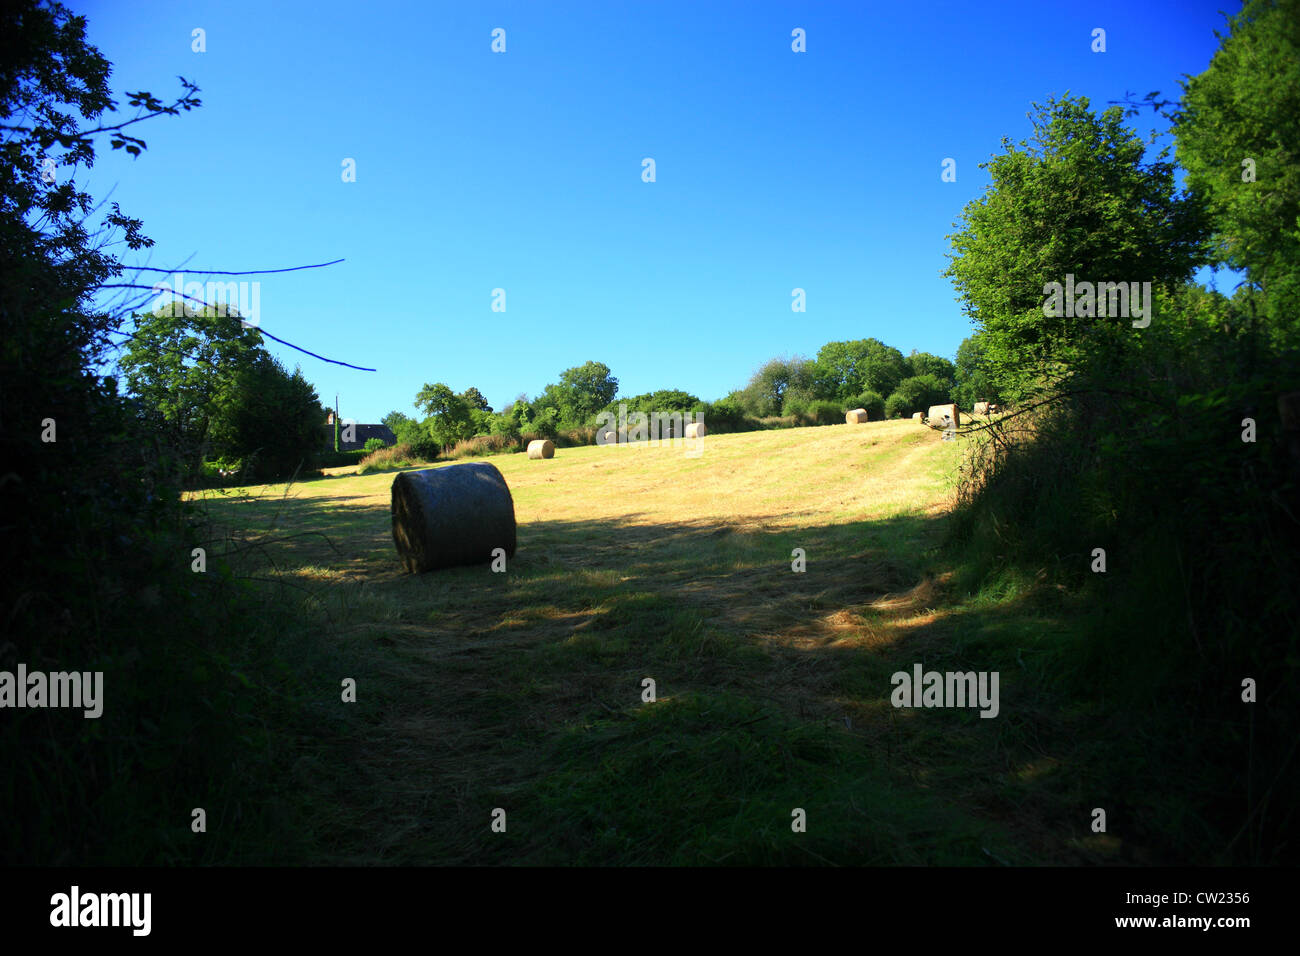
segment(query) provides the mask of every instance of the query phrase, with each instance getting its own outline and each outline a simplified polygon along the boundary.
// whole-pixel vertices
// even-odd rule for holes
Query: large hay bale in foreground
[[[868,421],[868,411],[862,408],[851,410],[846,413],[846,423],[851,424],[864,423]]]
[[[538,439],[529,442],[527,452],[528,458],[536,460],[553,458],[555,449],[554,443],[550,440]]]
[[[484,563],[491,560],[493,549],[502,548],[509,557],[516,550],[516,523],[512,497],[503,477],[494,464],[475,462],[399,474],[392,483],[392,526],[396,548],[407,570],[413,573],[460,565]]]
[[[930,407],[926,416],[932,426],[948,427],[949,422],[944,421],[946,416],[950,420],[950,424],[954,427],[960,425],[959,412],[956,404],[945,404]]]
[[[703,422],[687,423],[685,429],[685,438],[690,439],[701,439],[707,435],[707,428]]]

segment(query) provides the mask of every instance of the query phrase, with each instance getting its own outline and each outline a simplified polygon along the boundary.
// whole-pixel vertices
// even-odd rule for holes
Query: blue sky
[[[522,391],[535,395],[564,369],[593,359],[610,365],[624,395],[677,387],[711,400],[741,386],[762,362],[777,355],[812,355],[827,341],[875,337],[899,348],[951,356],[971,328],[942,273],[954,219],[989,183],[979,164],[1028,132],[1030,103],[1070,91],[1100,106],[1129,92],[1177,94],[1180,75],[1205,70],[1233,0],[1090,3],[590,3],[88,2],[69,4],[88,19],[88,38],[114,63],[113,91],[145,89],[170,102],[179,92],[178,74],[199,84],[202,108],[135,127],[149,147],[138,161],[106,149],[81,181],[143,221],[156,246],[140,262],[184,270],[187,280],[204,281],[201,269],[275,269],[343,258],[338,266],[261,278],[260,325],[321,355],[379,369],[374,373],[339,368],[268,342],[289,368],[299,364],[328,404],[338,392],[343,415],[371,423],[394,408],[412,414],[412,398],[425,381],[478,387],[498,409]],[[807,312],[791,312],[791,289],[806,289]],[[941,182],[941,161],[957,160],[957,182]],[[1106,29],[1106,53],[1090,51],[1095,27]],[[794,28],[806,30],[807,53],[791,51]],[[656,182],[641,181],[644,157],[656,160]],[[494,28],[505,29],[506,53],[491,52]],[[193,29],[204,29],[207,52],[191,51]],[[492,312],[492,289],[506,292],[506,312]],[[356,182],[341,181],[346,158],[356,161]]]

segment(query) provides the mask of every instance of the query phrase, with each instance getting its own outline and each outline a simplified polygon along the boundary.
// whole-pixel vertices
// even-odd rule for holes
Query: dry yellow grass
[[[708,436],[696,446],[701,453],[692,458],[687,443],[633,446],[591,446],[568,448],[541,470],[522,453],[492,456],[489,460],[502,472],[514,498],[522,551],[530,545],[530,526],[543,522],[608,522],[626,527],[654,525],[669,521],[676,525],[767,531],[891,517],[908,513],[931,516],[950,507],[953,474],[963,443],[943,442],[938,431],[917,429],[907,420]],[[202,493],[211,499],[301,502],[323,499],[309,527],[328,532],[339,506],[388,511],[393,472],[356,477],[347,469],[327,469],[330,478],[293,484],[236,489],[227,494]],[[396,565],[389,524],[371,522],[367,528],[348,528],[348,550],[365,554],[365,564],[376,571]]]

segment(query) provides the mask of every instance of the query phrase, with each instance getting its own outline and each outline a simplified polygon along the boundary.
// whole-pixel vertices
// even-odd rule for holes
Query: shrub
[[[373,452],[385,447],[385,443],[382,438],[372,437],[365,442],[363,450],[367,453]]]
[[[759,424],[747,415],[740,401],[730,395],[712,403],[706,402],[701,404],[699,410],[703,412],[705,424],[710,432],[715,433],[737,432],[755,430]]]
[[[368,474],[414,467],[422,463],[419,457],[409,445],[399,444],[373,451],[362,459],[357,470],[358,475]]]
[[[898,388],[889,398],[896,401],[894,407],[899,415],[906,415],[918,411],[926,412],[930,406],[949,403],[952,389],[952,382],[932,374],[926,374],[905,379],[901,381]],[[895,417],[886,407],[886,417]]]
[[[844,422],[845,411],[839,402],[828,400],[812,400],[800,403],[801,408],[795,415],[808,425],[829,425]]]
[[[899,392],[893,392],[885,402],[884,411],[884,417],[890,419],[903,418],[907,417],[915,411],[925,411],[925,409],[913,409],[910,400]]]
[[[885,403],[880,394],[871,390],[867,390],[851,398],[846,408],[841,410],[841,421],[845,411],[857,408],[862,408],[866,409],[871,420],[879,420],[886,417],[886,410]]]
[[[363,450],[341,451],[325,450],[317,453],[315,463],[317,467],[338,467],[359,464],[368,453]]]
[[[447,448],[443,457],[454,460],[459,458],[483,456],[521,450],[520,438],[497,434],[495,435],[483,435],[459,441]]]

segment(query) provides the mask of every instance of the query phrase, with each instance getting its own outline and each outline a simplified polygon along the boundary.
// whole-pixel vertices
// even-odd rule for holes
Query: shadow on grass
[[[292,782],[304,801],[320,855],[301,862],[605,864],[756,863],[1025,863],[1115,859],[1120,843],[1089,839],[1077,770],[1079,720],[1051,688],[1057,647],[1069,630],[1026,595],[976,607],[947,592],[936,549],[944,518],[915,515],[787,529],[759,520],[676,522],[636,513],[615,520],[539,521],[519,526],[519,550],[504,574],[483,565],[412,576],[401,572],[391,540],[388,508],[331,496],[222,504],[217,515],[257,529],[272,511],[277,519],[265,547],[281,570],[335,611],[316,635],[372,674],[351,712],[353,732],[332,743],[333,756]],[[927,670],[1000,670],[999,719],[980,719],[974,710],[893,708],[891,675],[918,662]],[[490,829],[495,808],[506,811],[506,833]],[[799,810],[808,818],[806,833],[791,829]],[[793,570],[794,549],[802,549],[807,568]],[[646,678],[654,681],[656,701],[646,702]]]

